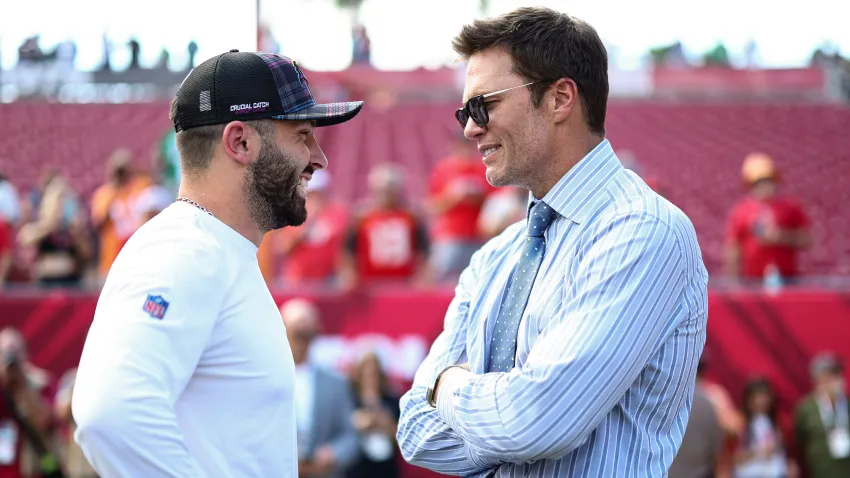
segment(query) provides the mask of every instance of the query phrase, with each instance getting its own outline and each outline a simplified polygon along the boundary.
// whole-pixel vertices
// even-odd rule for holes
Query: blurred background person
[[[739,478],[784,478],[797,476],[796,467],[787,459],[785,451],[785,442],[778,419],[778,406],[775,393],[769,381],[763,378],[754,378],[746,383],[743,400],[743,408],[745,420],[744,428],[735,458],[734,477]]]
[[[64,373],[60,379],[58,385],[53,408],[56,425],[57,440],[59,445],[62,465],[67,478],[97,478],[97,474],[86,458],[82,450],[73,438],[76,430],[76,425],[71,412],[71,400],[73,392],[77,368],[72,368]]]
[[[323,169],[314,172],[307,188],[307,219],[303,225],[296,227],[288,227],[271,233],[266,236],[276,256],[275,262],[282,261],[282,278],[284,283],[289,286],[308,283],[327,284],[335,279],[339,270],[340,255],[348,221],[348,212],[344,205],[331,199],[329,195],[330,175]]]
[[[150,181],[137,176],[132,169],[132,155],[130,151],[122,148],[113,152],[108,159],[106,167],[107,181],[93,193],[91,204],[91,222],[98,234],[99,244],[98,274],[101,278],[105,277],[122,247],[138,227],[139,223],[137,208],[134,203],[140,192],[148,187]]]
[[[133,202],[138,223],[134,228],[137,229],[175,201],[176,197],[175,193],[165,186],[165,177],[164,175],[166,167],[165,160],[160,151],[156,148],[152,148],[151,153],[151,167],[149,179],[143,180],[146,185],[141,185],[137,196]]]
[[[359,23],[355,23],[352,28],[352,64],[359,65],[371,66],[371,42],[364,26]]]
[[[349,290],[361,284],[370,284],[392,282],[424,284],[430,282],[431,276],[428,265],[430,242],[428,232],[423,219],[404,200],[405,178],[400,169],[393,164],[383,164],[371,170],[368,177],[370,200],[364,208],[355,215],[347,231],[341,266],[340,281],[343,288]]]
[[[728,218],[725,259],[727,274],[731,277],[738,277],[751,280],[764,278],[768,274],[778,274],[784,281],[791,282],[799,276],[798,251],[810,247],[812,240],[808,217],[795,199],[779,195],[779,175],[771,157],[761,153],[752,153],[745,158],[742,168],[743,180],[748,194],[734,206]]]
[[[717,423],[721,431],[722,442],[718,457],[716,473],[720,477],[731,477],[734,463],[734,455],[738,440],[744,426],[744,418],[725,386],[709,378],[707,373],[709,369],[712,355],[710,351],[704,350],[698,364],[695,387],[695,392],[707,399],[712,406]]]
[[[292,299],[281,305],[280,310],[292,351],[295,367],[295,396],[299,477],[342,478],[348,467],[356,460],[358,453],[358,436],[352,424],[354,406],[348,382],[341,376],[309,361],[311,344],[320,331],[320,319],[319,312],[315,305],[305,299]]]
[[[711,362],[711,357],[710,352],[704,351],[699,363],[697,371],[696,385],[714,406],[719,423],[726,436],[731,437],[738,437],[743,430],[744,426],[744,418],[738,408],[727,389],[722,385],[710,379],[706,374]]]
[[[497,236],[503,232],[509,226],[526,218],[529,201],[528,191],[521,188],[511,187],[504,187],[487,196],[483,204],[477,223],[478,232],[481,237],[487,240]]]
[[[53,417],[50,402],[53,391],[52,378],[48,372],[37,367],[29,361],[25,340],[18,330],[10,327],[5,327],[0,332],[0,383],[2,394],[0,398],[0,478],[50,478],[59,470],[58,456],[52,448]]]
[[[55,175],[45,186],[39,205],[37,216],[33,221],[22,226],[18,235],[18,241],[21,247],[32,250],[32,275],[35,282],[42,286],[81,286],[92,254],[92,247],[85,217],[75,194],[63,176]]]
[[[376,353],[371,352],[364,355],[352,371],[351,378],[356,410],[352,418],[354,426],[359,433],[360,457],[349,470],[346,475],[347,478],[398,478],[400,474],[395,436],[397,429],[400,412],[399,403],[400,395],[390,390],[385,372]]]
[[[798,404],[795,416],[795,429],[797,445],[804,468],[810,478],[829,478],[850,477],[850,406],[848,402],[843,363],[834,355],[826,353],[813,358],[810,368],[811,376],[815,389]]]
[[[468,264],[474,252],[478,250],[483,243],[477,227],[478,220],[484,201],[495,188],[488,183],[486,177],[486,168],[481,159],[481,155],[475,148],[475,144],[459,133],[454,136],[451,154],[437,163],[430,178],[430,190],[429,205],[433,220],[431,230],[432,245],[431,252],[431,268],[435,281],[448,282],[455,281]]]
[[[724,433],[721,427],[713,405],[703,391],[697,386],[694,393],[688,424],[679,450],[668,472],[669,478],[726,478],[730,476],[727,469],[721,469],[721,457],[723,450]]]

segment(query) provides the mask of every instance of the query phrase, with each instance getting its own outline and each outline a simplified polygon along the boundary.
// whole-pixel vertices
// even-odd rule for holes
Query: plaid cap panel
[[[348,114],[357,108],[361,104],[358,102],[342,102],[335,103],[316,105],[308,109],[295,113],[291,113],[275,117],[279,119],[298,120],[313,120],[340,116]]]
[[[264,60],[272,73],[282,105],[286,114],[297,112],[316,105],[305,77],[300,69],[294,61],[281,55],[259,52],[255,54]]]

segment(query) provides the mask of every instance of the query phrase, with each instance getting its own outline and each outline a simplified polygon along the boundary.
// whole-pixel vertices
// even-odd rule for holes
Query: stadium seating
[[[607,124],[608,136],[617,150],[630,150],[641,164],[644,177],[652,177],[672,202],[684,210],[694,221],[709,272],[719,272],[726,213],[743,192],[739,174],[742,158],[751,151],[763,151],[773,156],[782,172],[785,191],[801,200],[811,217],[817,246],[802,257],[802,269],[808,274],[850,274],[850,214],[846,214],[850,194],[850,108],[824,104],[726,103],[680,103],[617,100],[609,105]],[[145,166],[151,146],[169,129],[166,103],[122,105],[75,105],[19,103],[0,106],[0,120],[5,127],[0,139],[4,172],[21,187],[33,185],[43,168],[52,167],[68,174],[84,197],[103,181],[104,159],[116,147],[128,147]],[[317,135],[330,161],[335,194],[340,200],[351,201],[364,196],[369,167],[384,162],[400,162],[408,172],[410,200],[417,200],[427,193],[427,177],[431,166],[449,151],[453,135],[459,130],[452,114],[457,104],[429,103],[364,108],[357,120],[332,128],[322,128]]]

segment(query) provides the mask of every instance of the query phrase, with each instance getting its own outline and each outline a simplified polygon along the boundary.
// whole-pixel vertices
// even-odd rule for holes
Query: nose
[[[479,136],[483,135],[486,131],[486,127],[482,127],[476,124],[471,117],[467,119],[467,122],[464,128],[464,137],[470,140],[473,140]]]
[[[313,168],[318,170],[327,168],[328,164],[327,158],[318,143],[314,135],[311,133],[307,140],[308,148],[311,154],[310,161]]]

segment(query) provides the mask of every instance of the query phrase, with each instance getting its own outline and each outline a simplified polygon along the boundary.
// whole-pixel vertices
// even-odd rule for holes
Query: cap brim
[[[291,120],[312,120],[316,122],[316,126],[320,127],[336,125],[347,121],[355,117],[359,112],[364,104],[361,100],[354,102],[344,102],[324,104],[318,104],[295,113],[273,116],[274,119]]]

